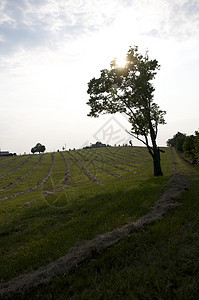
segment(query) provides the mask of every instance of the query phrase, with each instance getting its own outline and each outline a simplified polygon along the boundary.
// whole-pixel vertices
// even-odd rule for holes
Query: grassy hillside
[[[161,221],[133,235],[103,252],[100,256],[94,257],[69,275],[55,280],[48,285],[29,291],[24,295],[24,299],[121,299],[157,299],[193,299],[197,292],[197,249],[198,219],[199,178],[197,169],[187,166],[171,149],[165,148],[166,153],[162,155],[162,165],[164,176],[160,178],[154,178],[151,158],[145,148],[137,147],[113,147],[107,148],[80,150],[59,153],[19,157],[18,159],[6,158],[0,160],[0,271],[1,282],[7,281],[21,274],[27,273],[56,260],[67,253],[71,247],[85,240],[89,240],[102,233],[110,231],[137,219],[147,213],[163,192],[168,186],[169,176],[174,172],[179,172],[194,179],[193,186],[180,200],[183,204],[173,211]]]

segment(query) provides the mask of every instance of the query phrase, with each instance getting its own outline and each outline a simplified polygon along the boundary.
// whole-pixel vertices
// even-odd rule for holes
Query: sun
[[[118,67],[120,68],[124,68],[126,66],[127,60],[126,62],[126,57],[124,56],[120,56],[116,58],[116,62]]]

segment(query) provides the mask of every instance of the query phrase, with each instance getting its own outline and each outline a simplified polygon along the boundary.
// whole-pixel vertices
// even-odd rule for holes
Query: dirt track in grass
[[[27,159],[20,164],[20,165],[16,167],[12,170],[0,176],[0,180],[1,179],[5,177],[8,176],[13,173],[17,170],[23,167],[33,156],[31,155],[29,155]]]
[[[88,154],[94,157],[98,160],[104,163],[120,170],[126,171],[134,173],[137,173],[133,171],[125,168],[120,167],[109,162],[103,159],[98,155],[99,156],[92,154],[94,153],[90,153]]]
[[[70,170],[68,162],[66,158],[63,154],[62,152],[59,152],[63,159],[64,159],[66,167],[66,171],[65,175],[64,182],[62,185],[57,187],[52,190],[44,192],[43,191],[43,195],[39,198],[33,199],[30,201],[26,202],[23,206],[24,207],[28,207],[35,202],[40,199],[43,199],[49,196],[53,195],[57,192],[64,189],[69,185],[71,178],[70,174]]]
[[[72,156],[82,169],[83,171],[89,179],[91,181],[97,184],[102,185],[104,184],[94,176],[84,165],[77,157],[78,156],[76,156],[69,151],[68,153]]]
[[[45,155],[41,154],[38,161],[37,162],[29,171],[20,177],[15,180],[15,181],[10,183],[4,187],[3,186],[0,190],[0,192],[11,188],[12,187],[16,185],[21,181],[28,176],[37,168],[44,156]]]
[[[23,293],[30,288],[39,286],[41,284],[46,284],[52,280],[55,277],[68,274],[72,270],[87,259],[91,258],[94,253],[98,253],[107,248],[115,244],[125,237],[154,222],[162,219],[169,211],[171,209],[179,205],[179,203],[174,200],[187,190],[191,182],[190,180],[178,174],[175,174],[171,176],[169,187],[148,213],[137,220],[126,225],[121,228],[99,235],[95,238],[89,241],[84,241],[79,245],[71,248],[66,255],[53,262],[30,273],[19,276],[7,282],[0,284],[0,295],[4,300],[8,296],[18,293]]]
[[[109,160],[116,162],[118,165],[118,163],[123,165],[128,166],[135,168],[139,168],[141,166],[135,165],[134,165],[124,162],[118,161],[116,158],[115,160],[112,156],[114,155],[110,156],[110,153],[106,153],[102,151],[101,150],[101,154],[106,156]],[[114,156],[115,158],[115,155]]]
[[[11,160],[7,163],[4,165],[0,167],[0,170],[4,168],[5,168],[11,164],[15,161],[19,159],[19,158],[17,155],[15,158]]]
[[[109,170],[101,166],[92,160],[87,156],[82,154],[83,153],[77,153],[83,157],[92,164],[98,168],[102,170],[108,174],[112,176],[119,177],[121,177],[121,175],[117,174],[116,173]]]
[[[0,199],[0,202],[6,200],[18,197],[19,196],[26,194],[38,188],[43,185],[44,185],[44,184],[50,176],[52,172],[55,162],[54,153],[51,154],[52,162],[48,172],[38,183],[31,187],[26,190],[17,192],[8,196],[6,196]],[[32,170],[28,171],[31,172],[32,172]],[[40,163],[40,162],[41,161],[37,162]],[[15,183],[16,185],[16,180]]]

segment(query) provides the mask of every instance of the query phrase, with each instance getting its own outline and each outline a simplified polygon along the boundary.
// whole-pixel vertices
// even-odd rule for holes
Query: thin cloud
[[[190,1],[184,0],[163,0],[159,1],[151,0],[147,1],[143,0],[137,0],[133,1],[129,0],[119,0],[115,1],[105,0],[75,0],[60,1],[48,0],[2,0],[0,6],[0,53],[3,55],[9,55],[23,49],[32,49],[40,47],[49,47],[50,49],[62,47],[62,43],[74,41],[80,37],[95,33],[116,22],[121,11],[128,10],[132,12],[131,17],[137,25],[137,29],[140,34],[163,38],[176,37],[180,39],[192,37],[198,33],[199,27],[199,3],[195,0]],[[129,27],[131,22],[129,18]]]
[[[17,1],[9,0],[3,2],[0,7],[0,31],[1,53],[3,54],[18,51],[19,48],[23,48],[53,45],[57,46],[60,42],[78,38],[78,37],[101,29],[105,26],[113,21],[115,15],[118,10],[117,4],[120,2],[106,1],[65,1],[65,2],[49,0],[43,1],[31,1],[19,0]]]
[[[150,55],[158,59],[162,65],[157,93],[161,106],[169,112],[173,112],[174,118],[177,111],[180,116],[190,116],[188,123],[196,130],[198,91],[197,83],[198,49],[198,38],[199,2],[192,0],[62,0],[0,0],[0,75],[1,87],[0,91],[1,107],[0,123],[1,141],[5,144],[4,148],[14,152],[28,150],[23,148],[32,144],[32,138],[45,137],[49,144],[53,143],[53,149],[68,140],[69,147],[73,147],[85,140],[101,127],[101,120],[92,120],[85,118],[88,111],[86,90],[88,81],[101,69],[107,66],[113,58],[125,54],[129,46],[135,44],[149,50]],[[172,127],[170,133],[166,134],[168,139],[173,134]],[[186,107],[188,97],[190,105]],[[192,107],[196,107],[193,113]]]
[[[172,0],[159,2],[159,9],[157,5],[156,6],[160,14],[156,17],[160,19],[159,20],[152,29],[144,34],[147,35],[159,38],[168,39],[172,38],[180,41],[180,40],[184,41],[193,38],[198,38],[199,26],[199,2],[195,0],[180,0],[172,1],[174,0]],[[149,1],[152,5],[153,0]]]
[[[171,18],[170,17],[171,27],[170,29],[174,36],[181,38],[179,39],[187,39],[191,38],[198,37],[199,27],[199,5],[198,1],[192,0],[187,0],[185,1],[178,1],[172,5]]]

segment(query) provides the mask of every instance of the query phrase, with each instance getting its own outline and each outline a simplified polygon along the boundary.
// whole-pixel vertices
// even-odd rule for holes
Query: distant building
[[[17,154],[15,153],[9,153],[9,151],[0,151],[0,156],[14,156]]]
[[[9,151],[0,151],[0,155],[9,155]]]

